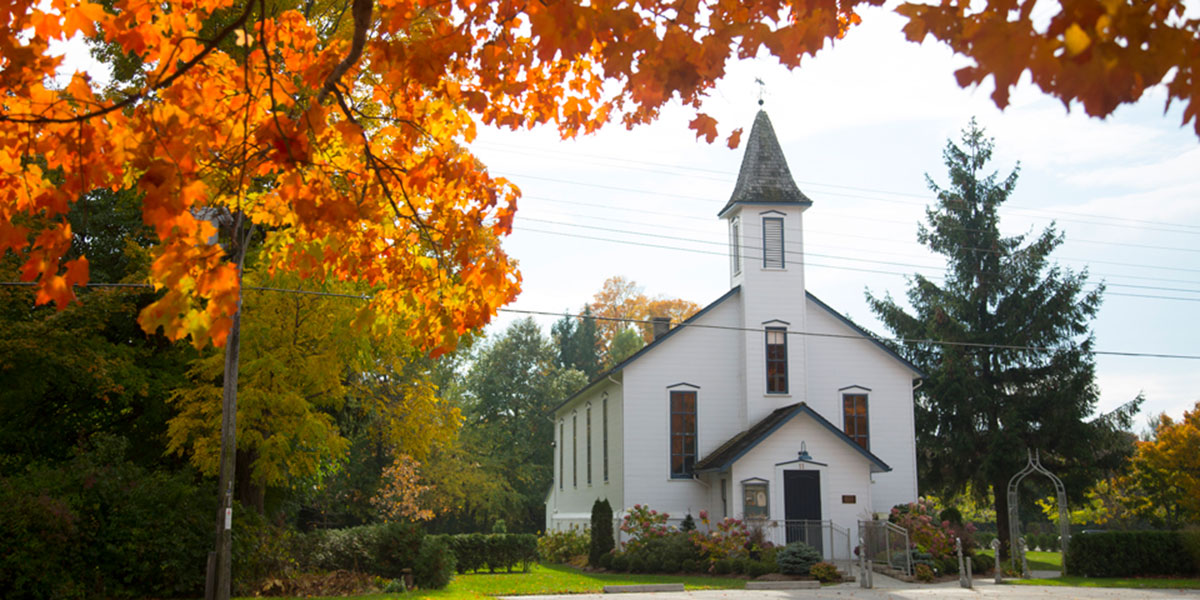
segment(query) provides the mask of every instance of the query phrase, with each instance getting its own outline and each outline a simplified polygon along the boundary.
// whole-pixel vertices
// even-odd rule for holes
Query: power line
[[[622,234],[644,236],[699,244],[718,245],[724,247],[730,244],[725,242],[687,238],[588,225],[569,223],[529,217],[522,217],[518,215],[518,219],[549,224]],[[928,265],[826,254],[805,251],[783,250],[786,255],[805,257],[814,257],[857,262],[862,262],[922,269],[939,269],[940,265]],[[1191,289],[1105,282],[1106,286],[1190,293],[1200,293],[1200,289]],[[759,245],[741,244],[740,249],[743,256],[750,257],[752,251],[757,251]],[[753,235],[745,233],[744,237],[749,240],[762,240]],[[1099,282],[1088,280],[1087,283],[1099,286]]]
[[[713,223],[712,218],[671,212],[629,208],[617,206],[551,198],[543,196],[523,196],[522,199],[564,205],[602,209],[609,212],[636,213],[642,215],[666,216],[675,219],[685,219]],[[1070,262],[1081,263],[1085,266],[1096,264],[1147,269],[1200,273],[1200,269],[1095,259],[1088,259],[1066,256],[1056,256],[1056,260]],[[855,238],[907,246],[912,244],[912,240],[902,240],[834,231],[815,230],[806,232],[806,238],[828,235],[835,235],[840,238]],[[560,215],[635,225],[645,225],[645,221],[634,221],[567,211],[556,211]],[[1197,283],[1193,280],[1127,275],[1112,275],[1106,274],[1102,277],[1117,277],[1153,281],[1162,281],[1176,283]],[[703,233],[712,233],[706,230],[655,223],[654,228]],[[956,245],[958,249],[972,251],[997,252],[993,250]],[[892,223],[900,223],[894,220],[874,219],[867,217],[854,217],[858,220],[875,220]],[[518,213],[519,219],[530,210],[527,206],[524,213]]]
[[[720,175],[720,177],[700,176],[704,179],[732,183],[738,174],[730,171],[616,157],[574,152],[563,152],[534,149],[511,144],[482,144],[513,148],[523,148],[523,150],[504,150],[520,154],[549,156],[567,162],[580,162],[565,158],[563,154],[569,154],[627,164],[616,168],[695,178],[695,174],[646,168],[645,164],[679,170]],[[1005,208],[1030,213],[1060,214],[1066,216],[1063,221],[1076,222],[1113,227],[1161,231],[1191,235],[1200,234],[1200,225],[1196,225],[1082,213],[1072,211],[1040,208],[1008,203]],[[834,194],[870,200],[916,205],[927,205],[932,199],[931,195],[840,184],[827,183],[811,180],[795,180],[798,185],[827,187],[874,194],[882,194],[917,198],[921,201],[909,201],[850,194]],[[1127,223],[1139,223],[1161,227],[1133,227]],[[1100,222],[1093,219],[1106,219],[1118,222],[1114,223]],[[1195,231],[1185,231],[1176,228],[1187,228]]]
[[[698,201],[712,204],[723,203],[718,200],[697,196],[624,187],[619,186],[525,174],[509,173],[507,177],[521,177],[529,179],[616,191],[635,193],[667,198]],[[1072,238],[1072,242],[1138,248],[1167,251],[1200,253],[1200,248],[1185,248],[1170,246],[1162,246],[1124,242],[1118,242]],[[854,214],[854,218],[896,223],[900,221],[866,217]],[[965,231],[980,231],[970,228],[958,226],[953,228]]]
[[[628,245],[672,250],[718,256],[728,256],[723,252],[713,251],[650,243],[616,239],[587,235],[545,230],[521,226],[523,227],[514,227],[515,230],[526,231],[578,239],[584,239]],[[909,273],[835,265],[816,263],[806,261],[804,266],[840,270],[881,274],[904,277],[914,275]],[[1129,297],[1196,302],[1200,302],[1200,298],[1196,298],[1115,292],[1106,291],[1104,295],[1109,296]],[[933,275],[922,275],[929,279],[944,280],[944,277]]]
[[[872,333],[863,335],[787,330],[788,335],[868,341],[890,342],[900,344],[916,344],[1034,352],[1049,352],[1057,349],[1053,347],[961,342],[920,338],[902,338],[882,336]],[[498,312],[542,316],[585,318],[634,324],[654,324],[651,320],[545,311],[522,309],[498,308]],[[373,296],[311,290],[292,289],[260,286],[244,286],[243,289],[276,293],[308,295],[365,301],[372,300]],[[1200,355],[1195,355],[1118,351],[1093,350],[1094,355],[1193,360],[1200,360]],[[743,327],[685,322],[678,324],[676,328],[694,328],[756,333],[766,333],[766,328]],[[86,287],[111,288],[154,288],[152,284],[119,283],[100,283],[88,283]],[[0,282],[0,286],[33,287],[35,282],[7,282]]]

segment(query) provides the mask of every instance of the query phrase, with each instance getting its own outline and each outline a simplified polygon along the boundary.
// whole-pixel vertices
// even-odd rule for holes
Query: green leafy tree
[[[607,366],[610,368],[618,364],[631,356],[640,350],[645,346],[645,342],[642,336],[636,329],[630,328],[623,329],[614,336],[608,356]]]
[[[1008,509],[1006,489],[1009,478],[1024,465],[1026,449],[1039,449],[1045,465],[1064,479],[1069,490],[1077,494],[1128,453],[1128,444],[1118,435],[1139,403],[1128,403],[1115,418],[1090,420],[1098,397],[1090,322],[1100,306],[1103,285],[1086,291],[1086,270],[1076,273],[1053,264],[1048,257],[1064,240],[1052,225],[1037,235],[1001,236],[999,208],[1016,189],[1018,170],[1000,180],[995,172],[983,175],[993,151],[993,142],[972,119],[959,144],[949,141],[943,153],[950,181],[945,189],[926,177],[938,200],[917,232],[919,241],[947,259],[947,270],[943,284],[918,274],[909,279],[909,311],[886,294],[882,299],[867,292],[868,303],[883,323],[900,339],[938,341],[904,343],[898,348],[930,376],[917,397],[916,426],[920,481],[926,490],[952,494],[968,486],[979,491],[991,489],[1000,537],[1008,543]]]
[[[1137,450],[1130,462],[1130,473],[1123,481],[1129,493],[1125,497],[1126,504],[1138,515],[1154,523],[1174,528],[1200,522],[1200,401],[1178,421],[1162,413],[1154,419],[1154,428],[1149,439],[1137,443]]]
[[[505,519],[511,531],[535,531],[542,526],[544,518],[544,498],[552,480],[552,445],[555,430],[547,415],[556,404],[586,383],[585,375],[576,370],[556,367],[556,350],[531,318],[514,323],[501,335],[482,348],[467,377],[468,405],[464,411],[466,418],[463,434],[470,467],[478,469],[493,479],[491,488],[470,501],[469,510],[479,525]]]

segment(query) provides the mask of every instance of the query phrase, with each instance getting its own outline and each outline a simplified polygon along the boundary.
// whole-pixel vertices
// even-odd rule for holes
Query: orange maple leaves
[[[1200,135],[1199,105],[1195,99],[1200,93],[1200,20],[1184,18],[1185,4],[1180,0],[1165,0],[1158,2],[1134,2],[1126,0],[1059,0],[1059,11],[1049,17],[1045,26],[1035,22],[1033,10],[1037,0],[991,1],[978,10],[969,10],[960,2],[944,0],[939,5],[905,4],[896,9],[910,20],[904,30],[909,40],[919,42],[930,34],[976,62],[955,72],[960,86],[979,84],[990,75],[994,80],[993,100],[1001,109],[1007,105],[1010,91],[1025,71],[1030,73],[1034,83],[1069,107],[1072,101],[1080,101],[1088,115],[1102,117],[1112,113],[1120,104],[1136,102],[1146,89],[1163,81],[1168,74],[1175,71],[1167,84],[1168,102],[1184,101],[1183,124],[1191,123]]]
[[[245,215],[265,239],[263,263],[314,277],[366,282],[377,292],[362,321],[401,331],[435,354],[452,347],[459,335],[486,322],[519,291],[519,274],[498,243],[510,230],[519,190],[494,176],[467,150],[478,122],[513,129],[553,123],[564,137],[591,132],[616,119],[628,127],[651,121],[668,101],[698,108],[733,56],[755,56],[764,48],[792,67],[853,27],[864,0],[804,0],[797,2],[721,0],[615,0],[528,2],[521,0],[379,0],[357,22],[368,28],[359,45],[337,20],[339,4],[303,13],[268,0],[118,0],[107,10],[88,0],[9,0],[0,10],[0,249],[23,256],[22,278],[38,282],[38,302],[66,303],[87,279],[86,260],[64,261],[71,235],[64,214],[91,190],[135,188],[142,198],[144,219],[159,236],[150,280],[166,292],[142,314],[142,326],[201,343],[222,343],[239,298],[235,268],[226,261],[219,230],[198,216],[214,211]],[[1171,98],[1190,99],[1196,92],[1196,24],[1182,20],[1176,0],[1133,6],[1114,0],[1068,0],[1044,33],[1027,27],[1028,11],[1011,23],[1007,4],[996,3],[971,16],[950,0],[939,6],[903,6],[912,40],[931,33],[978,61],[958,74],[964,86],[995,76],[999,105],[1022,70],[1031,69],[1039,85],[1065,99],[1081,99],[1091,114],[1104,114],[1177,68]],[[65,85],[53,84],[64,59],[49,54],[49,43],[79,34],[98,36],[116,54],[140,60],[131,92],[105,93],[78,72]],[[699,111],[691,126],[710,143],[717,138],[716,121]],[[740,130],[725,138],[731,148],[740,142]],[[1190,102],[1184,119],[1196,117]]]

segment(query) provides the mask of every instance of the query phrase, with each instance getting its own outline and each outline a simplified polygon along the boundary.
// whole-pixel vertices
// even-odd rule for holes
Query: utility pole
[[[238,298],[230,332],[226,340],[223,385],[221,444],[219,479],[220,500],[217,512],[215,551],[209,554],[205,596],[205,600],[229,600],[231,592],[232,515],[236,457],[236,418],[242,296],[241,290],[244,260],[248,243],[253,231],[253,226],[246,233],[245,215],[239,210],[231,219],[228,214],[213,216],[213,221],[224,221],[231,226],[230,246],[227,250],[227,258],[235,263],[238,288]]]

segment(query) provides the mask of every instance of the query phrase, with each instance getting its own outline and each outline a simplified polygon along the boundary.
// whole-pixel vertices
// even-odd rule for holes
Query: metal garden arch
[[[1065,488],[1061,480],[1042,465],[1040,461],[1040,451],[1032,451],[1027,449],[1027,465],[1010,479],[1007,491],[1010,537],[1010,554],[1014,569],[1020,571],[1020,566],[1018,562],[1017,541],[1020,535],[1020,530],[1018,500],[1018,488],[1022,480],[1030,474],[1035,472],[1045,475],[1053,482],[1057,494],[1059,513],[1059,523],[1064,576],[1070,534],[1069,525],[1069,515]]]

